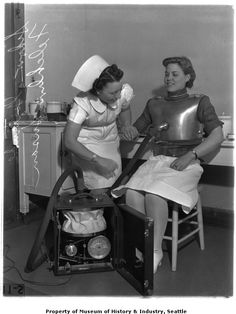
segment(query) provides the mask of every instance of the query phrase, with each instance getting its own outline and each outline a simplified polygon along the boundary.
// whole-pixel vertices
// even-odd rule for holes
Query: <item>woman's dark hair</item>
[[[175,57],[165,58],[162,63],[165,67],[169,64],[173,64],[174,63],[179,65],[182,69],[185,75],[190,74],[190,80],[186,83],[186,87],[191,88],[196,77],[196,74],[193,68],[191,61],[187,57],[181,56],[183,57]]]
[[[122,70],[118,68],[116,64],[112,64],[114,65],[109,66],[103,70],[103,71],[98,78],[94,81],[92,89],[89,91],[96,96],[97,95],[97,91],[102,90],[107,83],[120,81],[124,74]]]

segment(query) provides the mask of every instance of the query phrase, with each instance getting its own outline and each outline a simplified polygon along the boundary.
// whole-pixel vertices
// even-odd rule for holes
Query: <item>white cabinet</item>
[[[29,210],[29,194],[33,194],[45,196],[50,196],[53,188],[57,180],[66,167],[69,162],[66,157],[66,152],[63,143],[63,133],[66,122],[38,121],[19,121],[14,123],[17,128],[19,148],[19,208],[21,213],[27,213]],[[68,180],[63,187],[65,190],[71,184]]]
[[[221,147],[220,152],[208,163],[211,165],[230,166],[234,167],[234,142],[225,140],[222,144]]]

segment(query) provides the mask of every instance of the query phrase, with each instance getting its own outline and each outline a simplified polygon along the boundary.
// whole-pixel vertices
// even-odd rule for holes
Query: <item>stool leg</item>
[[[202,208],[200,194],[198,199],[197,206],[197,214],[198,212],[197,216],[199,229],[199,234],[200,246],[201,250],[204,250],[205,247],[204,242],[204,234],[203,225]]]
[[[178,241],[178,204],[175,203],[173,207],[172,216],[172,271],[176,271],[177,265],[177,259]]]

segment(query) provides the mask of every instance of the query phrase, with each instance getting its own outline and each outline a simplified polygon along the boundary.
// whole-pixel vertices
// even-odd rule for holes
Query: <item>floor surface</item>
[[[9,288],[17,284],[24,284],[24,294],[27,296],[141,296],[118,272],[114,271],[99,272],[83,274],[76,274],[65,276],[55,276],[52,271],[49,271],[49,264],[45,262],[33,272],[29,273],[24,273],[24,267],[33,243],[42,218],[42,213],[27,216],[24,221],[6,228],[4,232],[4,280],[5,296],[9,293]],[[208,225],[205,225],[205,250],[201,252],[197,241],[192,241],[178,251],[178,263],[176,272],[171,271],[169,256],[165,249],[162,265],[158,270],[154,277],[154,285],[153,296],[214,296],[229,297],[233,295],[233,232],[232,228]]]

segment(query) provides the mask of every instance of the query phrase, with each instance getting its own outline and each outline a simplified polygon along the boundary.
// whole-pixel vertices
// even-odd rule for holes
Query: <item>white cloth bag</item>
[[[100,232],[106,229],[106,223],[105,219],[103,215],[103,209],[98,209],[96,210],[90,211],[92,210],[80,212],[72,211],[64,211],[63,213],[65,218],[66,218],[64,222],[63,221],[62,229],[64,232],[78,234],[89,234],[93,233]]]

